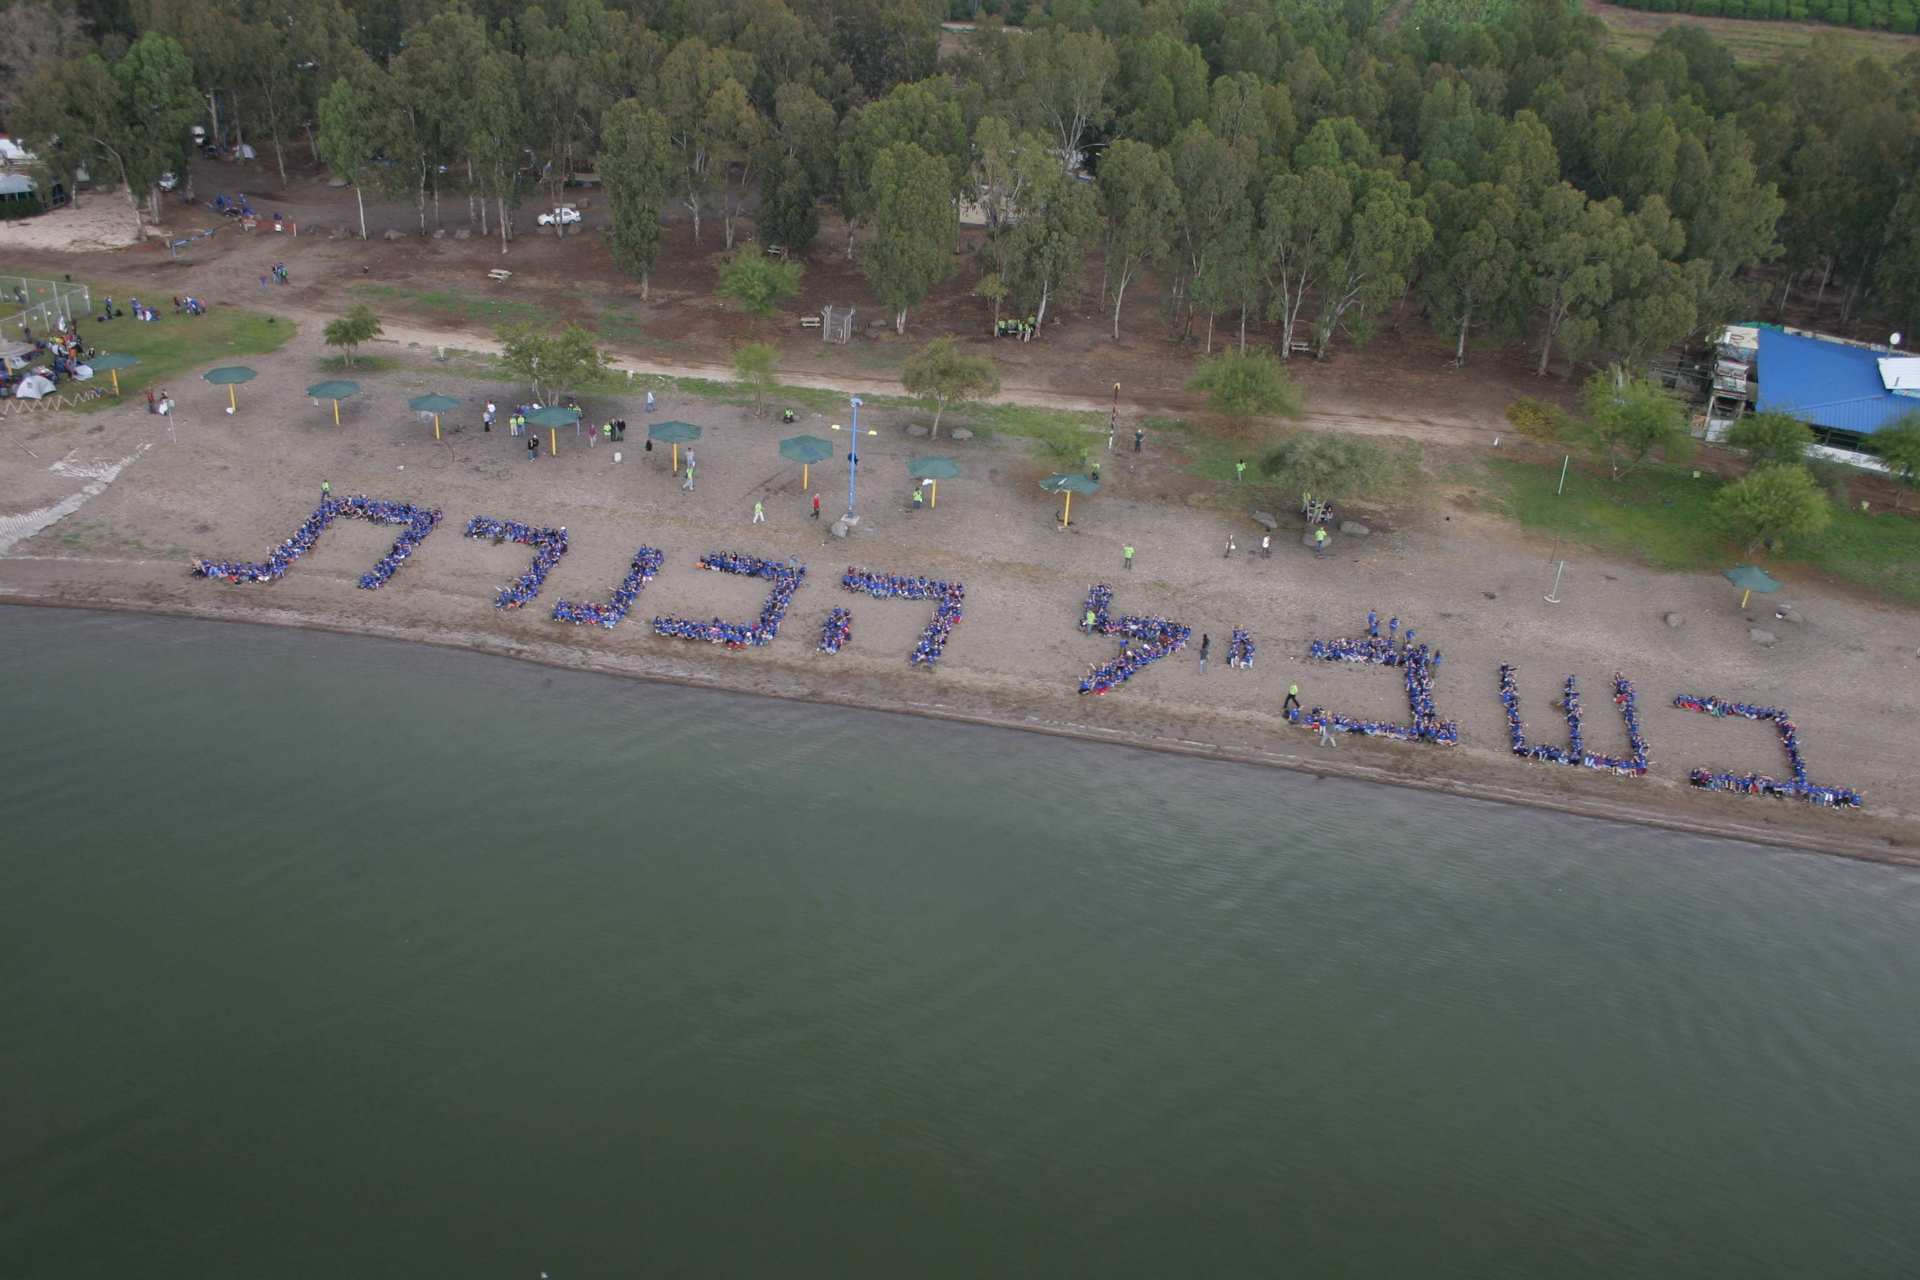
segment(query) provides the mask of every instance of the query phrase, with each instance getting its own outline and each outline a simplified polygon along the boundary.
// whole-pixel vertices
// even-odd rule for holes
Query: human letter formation
[[[1732,702],[1709,696],[1679,695],[1674,698],[1674,706],[1720,718],[1730,715],[1751,720],[1771,720],[1775,724],[1790,767],[1791,781],[1784,781],[1756,773],[1739,775],[1696,768],[1689,771],[1689,783],[1699,789],[1784,798],[1795,797],[1826,808],[1861,808],[1864,796],[1851,788],[1810,783],[1798,743],[1797,728],[1783,709]]]
[[[1626,776],[1644,776],[1648,768],[1647,746],[1640,728],[1633,684],[1620,672],[1614,676],[1614,700],[1622,714],[1632,755],[1625,757],[1613,757],[1587,752],[1584,741],[1582,713],[1574,675],[1566,676],[1561,704],[1568,726],[1569,744],[1567,748],[1528,743],[1520,713],[1515,668],[1504,663],[1500,669],[1499,694],[1506,712],[1513,755],[1523,758],[1611,772]]]
[[[1309,656],[1316,659],[1398,667],[1403,668],[1412,724],[1358,720],[1316,707],[1304,712],[1298,707],[1287,710],[1287,719],[1308,728],[1327,728],[1334,731],[1406,741],[1420,741],[1449,746],[1458,742],[1457,724],[1438,719],[1433,693],[1434,680],[1443,656],[1424,644],[1413,645],[1415,632],[1410,626],[1397,645],[1390,630],[1388,637],[1379,636],[1376,615],[1369,614],[1368,636],[1358,640],[1346,638],[1310,642]]]
[[[513,582],[501,588],[497,594],[495,604],[499,609],[519,609],[537,597],[547,575],[569,548],[565,527],[557,529],[527,525],[516,521],[505,521],[478,515],[470,520],[466,530],[466,537],[492,540],[496,545],[509,541],[534,547],[535,553],[528,571]]]
[[[1090,588],[1084,610],[1094,616],[1094,629],[1102,634],[1122,636],[1120,653],[1115,659],[1092,669],[1079,685],[1079,693],[1104,695],[1153,663],[1184,647],[1191,633],[1190,628],[1168,619],[1155,616],[1111,616],[1109,612],[1114,589],[1108,584],[1096,584]]]
[[[818,648],[821,653],[836,654],[851,639],[851,610],[837,606],[831,608],[823,626],[821,639]]]
[[[653,619],[653,629],[660,635],[723,645],[732,650],[767,644],[775,638],[788,605],[804,578],[805,567],[746,555],[712,552],[700,560],[699,567],[713,571],[767,579],[773,583],[758,620],[750,624],[728,623],[718,618],[704,622],[662,616]]]
[[[441,512],[407,503],[390,502],[358,496],[323,500],[292,536],[268,553],[265,562],[228,562],[197,559],[191,568],[195,576],[237,584],[274,581],[283,577],[295,561],[310,550],[338,516],[366,519],[369,523],[404,526],[390,551],[378,560],[372,569],[358,579],[360,588],[372,590],[384,585],[441,520]]]
[[[951,631],[962,619],[965,588],[960,584],[902,575],[884,575],[849,566],[841,582],[845,589],[882,599],[933,600],[937,602],[934,617],[909,655],[909,663],[931,666],[939,660]]]
[[[576,625],[593,624],[611,630],[624,620],[640,593],[662,567],[665,553],[652,547],[642,546],[637,550],[626,575],[615,589],[608,603],[558,601],[552,615],[555,621],[570,622]]]

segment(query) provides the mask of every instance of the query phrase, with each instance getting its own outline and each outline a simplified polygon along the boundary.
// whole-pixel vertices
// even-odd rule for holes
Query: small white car
[[[550,211],[539,214],[536,220],[539,226],[568,226],[580,223],[583,215],[574,206],[558,206]]]

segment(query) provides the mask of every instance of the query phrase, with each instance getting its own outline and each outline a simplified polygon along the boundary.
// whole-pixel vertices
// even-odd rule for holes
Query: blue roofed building
[[[1752,350],[1752,404],[1755,411],[1778,411],[1810,425],[1823,444],[1843,450],[1867,450],[1866,438],[1907,414],[1920,412],[1920,360],[1889,347],[1879,347],[1767,326],[1745,326],[1745,331],[1757,335],[1757,349]]]

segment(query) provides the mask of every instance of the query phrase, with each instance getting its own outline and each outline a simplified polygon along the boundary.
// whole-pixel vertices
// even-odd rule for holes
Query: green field
[[[1817,36],[1830,36],[1855,56],[1875,56],[1892,63],[1920,49],[1920,36],[1836,26],[1822,23],[1712,17],[1671,12],[1653,12],[1594,2],[1586,8],[1606,25],[1609,45],[1634,54],[1644,54],[1664,30],[1675,25],[1699,26],[1730,51],[1737,61],[1745,63],[1775,62],[1804,48]]]
[[[1688,467],[1660,467],[1632,475],[1615,484],[1603,475],[1577,470],[1569,472],[1565,494],[1555,497],[1559,467],[1511,461],[1489,463],[1500,507],[1524,526],[1573,543],[1632,558],[1660,569],[1687,570],[1719,569],[1750,560],[1745,550],[1718,532],[1709,504],[1721,481],[1706,471],[1696,479]],[[1836,506],[1833,522],[1824,534],[1788,547],[1785,555],[1760,561],[1809,568],[1849,584],[1874,589],[1900,601],[1920,602],[1920,520],[1889,511],[1870,513]]]
[[[375,304],[386,301],[403,303],[436,319],[460,323],[483,323],[489,326],[510,323],[552,322],[553,317],[550,309],[517,300],[455,290],[418,290],[395,285],[361,282],[349,286],[347,292],[356,298]]]

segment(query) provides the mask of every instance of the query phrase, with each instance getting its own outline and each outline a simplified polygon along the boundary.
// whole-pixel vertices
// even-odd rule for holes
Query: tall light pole
[[[863,401],[857,396],[850,397],[851,419],[851,435],[849,453],[849,493],[847,514],[850,519],[857,517],[857,479],[859,442],[858,411]]]

